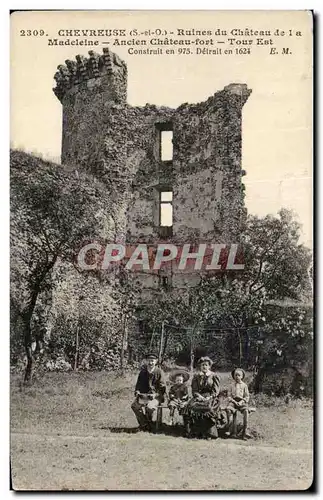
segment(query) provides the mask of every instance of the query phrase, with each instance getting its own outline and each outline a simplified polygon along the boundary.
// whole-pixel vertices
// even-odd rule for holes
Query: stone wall
[[[164,240],[178,244],[200,242],[225,243],[237,243],[246,214],[241,169],[241,139],[242,109],[251,92],[245,84],[230,84],[203,102],[196,104],[183,104],[176,109],[147,104],[143,107],[130,107],[126,101],[127,71],[125,63],[105,48],[102,56],[91,52],[89,59],[77,57],[76,63],[67,60],[67,67],[61,67],[55,76],[58,86],[53,90],[63,104],[63,125],[62,162],[78,165],[96,174],[109,186],[118,206],[118,213],[115,220],[117,240],[132,243],[144,242],[154,244]],[[159,192],[166,190],[173,190],[173,225],[171,234],[161,233],[159,217]],[[171,161],[162,161],[160,153],[160,130],[173,130],[173,157]],[[158,278],[150,276],[145,278],[147,286],[158,286]]]

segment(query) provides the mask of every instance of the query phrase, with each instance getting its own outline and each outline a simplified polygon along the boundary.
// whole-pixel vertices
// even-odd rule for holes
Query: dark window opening
[[[171,284],[171,282],[170,277],[161,275],[159,277],[159,286],[166,290],[170,288]]]
[[[139,334],[141,335],[145,335],[148,331],[149,333],[149,324],[147,320],[140,319],[139,321],[138,319],[138,326]]]
[[[159,229],[159,234],[160,238],[165,239],[167,239],[173,236],[173,230],[172,226],[160,226]]]
[[[138,323],[139,333],[142,334],[144,333],[144,321],[142,320],[138,320]]]

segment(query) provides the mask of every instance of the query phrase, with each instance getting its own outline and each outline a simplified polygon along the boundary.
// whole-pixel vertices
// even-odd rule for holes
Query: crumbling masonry
[[[88,58],[76,55],[76,61],[66,61],[66,65],[60,65],[55,75],[56,85],[54,93],[63,105],[62,163],[73,165],[90,170],[111,186],[117,194],[118,214],[116,223],[119,238],[135,243],[167,241],[177,243],[209,242],[220,243],[237,243],[246,212],[244,205],[244,188],[241,179],[245,172],[241,169],[241,133],[242,109],[251,92],[246,85],[232,83],[203,102],[196,104],[185,103],[174,109],[147,104],[143,107],[133,107],[127,104],[127,66],[118,56],[104,48],[102,56],[91,51]],[[161,192],[171,192],[173,216],[171,225],[165,227],[161,225],[160,196]],[[161,151],[162,131],[172,131],[172,159],[163,162]],[[158,287],[158,276],[146,276],[146,284]]]

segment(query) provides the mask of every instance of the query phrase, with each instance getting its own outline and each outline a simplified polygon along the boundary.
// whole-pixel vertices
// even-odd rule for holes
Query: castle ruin
[[[164,241],[175,243],[211,242],[216,243],[237,243],[246,214],[242,177],[245,173],[241,166],[241,138],[242,109],[251,93],[246,84],[231,83],[203,102],[196,104],[184,103],[175,109],[147,104],[142,107],[132,107],[127,102],[127,65],[116,55],[104,47],[102,55],[90,51],[88,58],[78,55],[75,61],[66,60],[66,65],[60,65],[55,75],[56,87],[52,90],[63,105],[62,164],[74,165],[89,170],[110,185],[115,194],[118,206],[117,231],[119,239],[129,243],[153,243]],[[161,283],[157,275],[146,275],[145,284],[153,289]],[[165,160],[163,140],[170,137],[168,155]],[[172,286],[183,284],[183,277],[172,276]],[[184,285],[193,278],[185,277]]]

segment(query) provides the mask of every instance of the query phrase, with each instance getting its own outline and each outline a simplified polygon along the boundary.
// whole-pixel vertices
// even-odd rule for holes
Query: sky
[[[48,47],[48,38],[55,38],[59,29],[104,29],[113,28],[140,31],[162,29],[176,33],[176,29],[227,30],[238,29],[284,31],[285,37],[273,37],[279,54],[270,56],[270,47],[252,47],[250,54],[225,56],[193,54],[148,56],[128,54],[128,46],[111,47],[128,65],[128,102],[132,105],[144,105],[148,103],[176,107],[185,102],[193,103],[203,101],[230,83],[246,83],[253,91],[243,109],[242,146],[242,167],[248,174],[242,179],[246,186],[246,205],[249,212],[262,216],[268,213],[276,214],[281,207],[291,208],[302,225],[302,242],[312,247],[312,19],[306,11],[240,11],[122,12],[95,12],[77,11],[39,12],[16,12],[11,17],[11,145],[56,160],[60,157],[62,113],[61,105],[52,91],[54,84],[53,76],[58,65],[78,54],[87,55],[88,48],[68,46]],[[28,29],[35,33],[44,30],[45,35],[26,36]],[[286,45],[290,48],[290,55],[282,55],[280,49]],[[236,36],[236,40],[253,38],[248,36]],[[94,49],[101,53],[103,44]],[[289,30],[294,33],[288,37]]]

